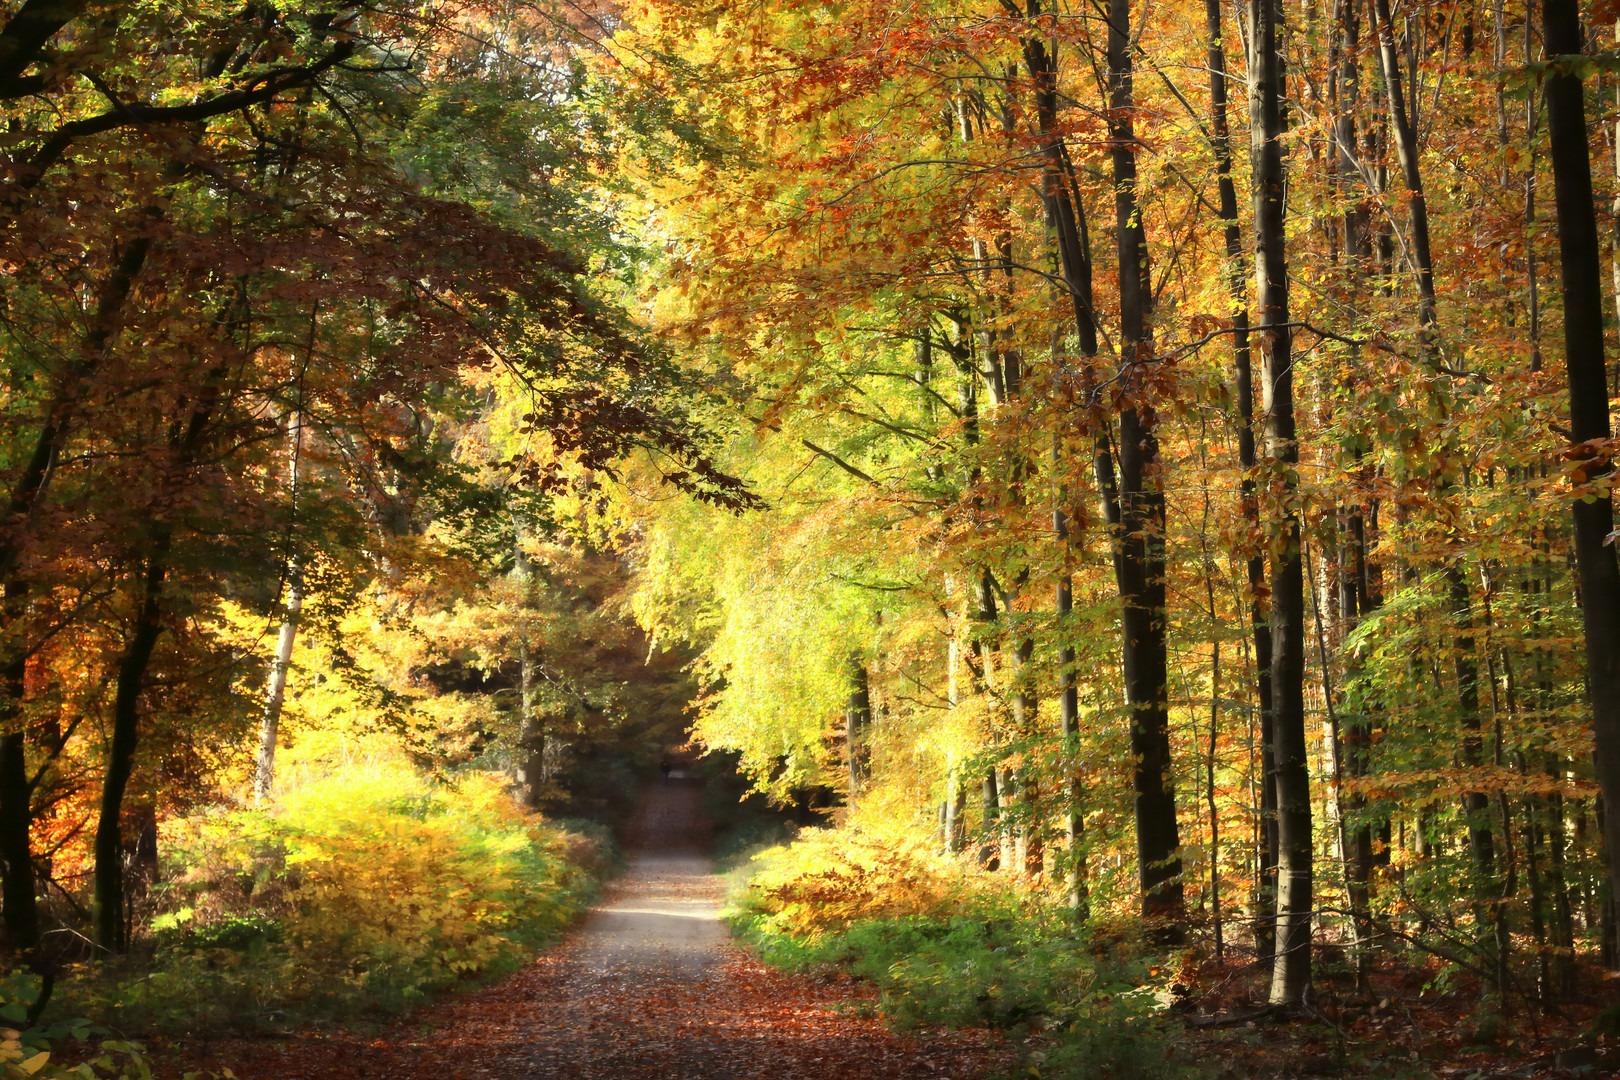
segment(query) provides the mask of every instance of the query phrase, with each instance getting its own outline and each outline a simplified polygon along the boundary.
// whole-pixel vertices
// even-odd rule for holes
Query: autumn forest
[[[196,1043],[401,1018],[542,958],[585,910],[633,894],[663,847],[719,859],[735,989],[827,970],[894,1031],[957,1030],[960,1076],[1541,1076],[1620,1066],[1620,918],[1620,588],[1610,403],[1620,390],[1620,10],[1609,0],[751,0],[11,1],[0,6],[0,957],[5,1076],[256,1076]],[[872,1060],[792,1075],[946,1076],[903,1040]],[[681,1071],[531,1074],[754,1076],[680,1049]]]

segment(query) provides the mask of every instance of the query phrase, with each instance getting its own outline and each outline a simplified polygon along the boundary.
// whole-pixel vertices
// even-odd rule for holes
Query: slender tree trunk
[[[283,710],[288,674],[299,625],[304,596],[303,570],[295,550],[287,560],[287,598],[278,634],[276,650],[268,671],[266,699],[262,717],[254,787],[255,802],[261,804],[270,798],[274,790],[275,762],[280,719]],[[301,414],[295,411],[288,418],[287,428],[289,440],[289,490],[295,509],[299,491],[303,425]]]
[[[1001,867],[999,837],[1001,826],[1000,792],[998,786],[998,772],[993,766],[986,770],[982,780],[982,800],[983,808],[981,828],[981,839],[978,855],[979,864],[984,870],[995,871]]]
[[[544,801],[547,779],[547,734],[537,705],[540,659],[537,649],[525,638],[519,641],[519,706],[521,713],[519,727],[520,766],[524,804],[531,809],[539,809]]]
[[[964,849],[966,837],[966,788],[960,764],[953,760],[948,771],[946,783],[943,848],[948,855],[958,854]],[[958,631],[954,628],[947,642],[948,706],[953,713],[961,707],[960,690],[961,645]],[[951,575],[945,574],[945,594],[949,605],[957,590]]]
[[[1446,579],[1459,635],[1453,661],[1464,733],[1462,750],[1465,767],[1478,768],[1482,763],[1483,742],[1480,732],[1479,672],[1472,634],[1471,601],[1468,584],[1458,563],[1454,559],[1446,566]],[[1489,797],[1482,791],[1469,789],[1462,798],[1475,877],[1476,916],[1482,933],[1487,925],[1494,925],[1504,917],[1501,906],[1494,904],[1496,867],[1495,844]]]
[[[987,859],[981,856],[981,864],[990,869],[1012,869],[1008,829],[1013,794],[1009,776],[993,762],[987,770],[985,785],[984,845],[994,853]],[[978,689],[988,708],[993,706],[993,650],[987,638],[998,617],[994,580],[988,568],[981,568],[973,587],[974,603],[971,620],[975,627],[971,643],[972,654],[978,661]]]
[[[1085,789],[1075,752],[1079,729],[1078,694],[1075,668],[1077,659],[1067,623],[1073,609],[1072,576],[1069,567],[1070,554],[1068,518],[1063,508],[1066,491],[1060,488],[1053,514],[1054,536],[1063,552],[1063,566],[1055,587],[1055,608],[1059,621],[1059,645],[1058,699],[1060,714],[1060,734],[1065,747],[1065,767],[1068,777],[1068,806],[1064,816],[1064,830],[1070,864],[1068,875],[1068,903],[1081,921],[1089,917],[1089,895],[1085,857],[1084,816]],[[1055,468],[1060,458],[1060,438],[1054,435],[1053,454]]]
[[[870,776],[870,749],[868,745],[871,716],[871,702],[868,670],[860,654],[853,651],[848,658],[851,686],[845,709],[846,751],[851,807],[855,806],[859,797],[864,791]]]
[[[1611,250],[1611,274],[1615,297],[1616,313],[1620,316],[1620,193],[1617,193],[1610,206],[1611,220],[1610,244]],[[1612,154],[1613,178],[1620,191],[1620,120],[1616,120],[1611,129],[1614,149]],[[1620,87],[1617,86],[1612,104],[1616,109],[1620,109]],[[1620,22],[1615,25],[1615,43],[1620,46]],[[1615,391],[1620,394],[1620,371],[1616,372]]]
[[[1530,353],[1530,370],[1538,373],[1544,366],[1540,346],[1540,308],[1539,271],[1536,244],[1536,207],[1539,99],[1537,90],[1533,87],[1526,96],[1525,111],[1526,118],[1525,143],[1527,160],[1523,175],[1526,264],[1526,304]],[[1523,29],[1525,65],[1534,63],[1534,0],[1527,0]],[[1506,69],[1505,22],[1499,31],[1499,72]],[[1505,100],[1501,104],[1501,140],[1505,151],[1509,144]],[[1502,179],[1504,188],[1510,185],[1511,178],[1505,166]]]
[[[1419,314],[1426,353],[1436,347],[1436,306],[1427,207],[1419,166],[1416,132],[1407,107],[1400,69],[1400,54],[1390,13],[1389,0],[1374,0],[1380,46],[1380,54],[1389,106],[1390,121],[1394,128],[1396,148],[1402,171],[1410,217],[1412,270],[1417,279],[1420,297]]]
[[[270,664],[265,704],[262,716],[254,786],[254,802],[262,804],[270,799],[274,790],[276,750],[288,676],[304,598],[303,571],[295,555],[289,562],[287,569],[288,592],[274,656]]]
[[[144,564],[141,594],[131,634],[118,667],[112,716],[112,732],[94,841],[94,860],[92,922],[96,943],[109,952],[123,952],[127,944],[121,817],[123,801],[132,774],[139,733],[139,701],[147,668],[163,628],[161,620],[163,591],[168,568],[169,538],[166,532],[157,537]]]
[[[1218,639],[1212,642],[1210,715],[1206,785],[1206,791],[1210,821],[1211,846],[1209,863],[1210,867],[1211,899],[1215,953],[1218,961],[1224,959],[1224,935],[1220,872],[1220,821],[1215,789],[1216,781],[1216,762],[1221,680],[1221,647]],[[1213,582],[1206,578],[1212,617],[1214,612]]]
[[[134,621],[117,673],[112,714],[112,728],[93,849],[92,926],[97,944],[111,952],[123,951],[130,944],[121,820],[123,801],[132,773],[139,734],[140,700],[146,671],[163,628],[164,591],[174,534],[172,523],[156,519],[145,545],[144,572]],[[175,420],[168,429],[169,474],[162,479],[165,490],[180,485],[193,464],[219,399],[219,382],[227,369],[219,365],[208,370],[195,400],[180,399],[181,408],[190,407],[186,421]]]
[[[1565,314],[1565,345],[1569,390],[1572,451],[1587,482],[1605,479],[1612,471],[1611,459],[1597,445],[1611,436],[1603,336],[1603,298],[1601,288],[1601,255],[1594,204],[1581,77],[1574,68],[1556,65],[1547,74],[1545,86]],[[1607,539],[1614,530],[1612,499],[1606,489],[1573,503],[1574,535],[1580,587],[1589,698],[1593,711],[1595,775],[1608,805],[1620,804],[1620,565]],[[1584,51],[1577,0],[1543,0],[1544,44],[1550,57],[1573,57]],[[1611,896],[1620,891],[1620,817],[1611,813],[1604,822]]]
[[[1359,147],[1356,123],[1360,102],[1360,21],[1357,0],[1338,0],[1340,55],[1337,71],[1336,134],[1345,262],[1353,296],[1359,293],[1372,260],[1369,214],[1354,158]],[[1366,993],[1371,969],[1373,931],[1372,912],[1373,824],[1367,817],[1365,796],[1356,788],[1345,801],[1349,819],[1345,832],[1347,897],[1356,934],[1355,960],[1358,988]],[[1362,489],[1370,479],[1362,462],[1364,452],[1359,438],[1349,447],[1358,492],[1344,514],[1340,579],[1340,613],[1347,636],[1374,609],[1368,577],[1366,522]],[[1344,764],[1353,782],[1366,778],[1371,770],[1372,717],[1366,706],[1347,712],[1344,725]],[[1347,650],[1345,682],[1350,685],[1362,678],[1359,651]],[[1359,311],[1351,316],[1359,323]]]
[[[1533,797],[1526,797],[1522,802],[1524,821],[1522,835],[1526,853],[1525,861],[1531,898],[1530,908],[1531,926],[1537,959],[1539,993],[1548,1001],[1556,1000],[1558,996],[1553,984],[1551,961],[1551,947],[1547,930],[1548,905],[1540,868],[1543,834],[1540,819],[1544,814],[1544,801]],[[1521,753],[1519,762],[1521,773],[1528,775],[1528,768]],[[1505,825],[1504,831],[1512,826]]]
[[[1548,885],[1552,895],[1551,937],[1554,948],[1553,977],[1560,997],[1572,997],[1576,989],[1576,970],[1574,950],[1574,926],[1566,863],[1567,841],[1563,795],[1555,790],[1548,798],[1547,831],[1549,854]],[[1563,765],[1558,754],[1548,754],[1545,767],[1548,775],[1562,783]]]
[[[1222,0],[1206,0],[1207,60],[1210,74],[1212,147],[1216,158],[1220,218],[1224,224],[1227,284],[1231,299],[1233,366],[1240,423],[1238,430],[1241,509],[1253,535],[1259,536],[1259,505],[1254,476],[1257,461],[1253,406],[1252,353],[1247,302],[1246,259],[1233,174],[1233,157],[1228,113],[1229,83],[1224,45]],[[1269,612],[1265,599],[1265,558],[1257,548],[1246,561],[1250,621],[1254,647],[1255,689],[1260,717],[1261,769],[1260,793],[1254,933],[1258,958],[1267,963],[1274,954],[1277,850],[1275,767],[1272,718],[1271,633]]]
[[[15,954],[27,956],[40,942],[35,876],[31,849],[32,793],[26,762],[27,745],[22,707],[26,662],[21,656],[0,669],[0,726],[0,804],[0,865],[5,869],[0,885],[7,942]],[[6,596],[7,605],[18,604],[18,597]]]
[[[1114,182],[1120,299],[1120,355],[1123,366],[1119,404],[1119,495],[1121,530],[1117,566],[1123,610],[1122,637],[1123,667],[1133,760],[1138,864],[1142,916],[1160,924],[1163,940],[1179,941],[1183,934],[1184,907],[1180,843],[1170,762],[1167,697],[1168,670],[1165,575],[1165,513],[1155,415],[1138,365],[1152,362],[1151,312],[1153,296],[1149,254],[1138,202],[1130,0],[1109,0],[1107,54],[1110,103],[1108,122]]]
[[[541,657],[526,626],[520,628],[517,641],[519,666],[518,729],[519,768],[523,803],[531,809],[539,809],[544,800],[547,771],[545,726],[538,705]],[[525,612],[535,607],[536,574],[523,547],[522,520],[515,520],[513,542],[513,574],[519,589],[519,604]]]
[[[1092,264],[1084,208],[1075,189],[1061,137],[1056,134],[1057,107],[1056,76],[1051,56],[1038,34],[1031,33],[1023,42],[1026,65],[1033,87],[1043,163],[1042,190],[1047,219],[1054,229],[1057,243],[1057,277],[1068,297],[1083,359],[1082,382],[1090,388],[1097,345],[1093,305]],[[1064,509],[1067,489],[1059,488],[1053,514],[1054,536],[1064,552],[1064,564],[1055,588],[1055,606],[1060,620],[1059,677],[1060,730],[1066,746],[1072,747],[1078,733],[1078,697],[1074,667],[1077,658],[1064,623],[1072,610],[1069,521]],[[1084,856],[1083,784],[1076,764],[1070,763],[1065,831],[1071,862],[1068,902],[1082,920],[1087,917],[1089,904]],[[1053,468],[1061,469],[1062,437],[1053,435]],[[1032,21],[1041,14],[1040,0],[1028,0],[1028,16]]]
[[[1313,906],[1313,850],[1304,697],[1304,588],[1300,521],[1292,506],[1299,458],[1295,423],[1286,241],[1285,181],[1282,158],[1283,114],[1283,69],[1279,38],[1281,12],[1275,0],[1251,0],[1251,143],[1255,161],[1255,205],[1256,265],[1264,378],[1267,454],[1280,474],[1272,483],[1281,507],[1271,515],[1278,531],[1272,549],[1272,694],[1279,846],[1277,944],[1270,998],[1277,1005],[1303,1002],[1311,982],[1311,922]]]

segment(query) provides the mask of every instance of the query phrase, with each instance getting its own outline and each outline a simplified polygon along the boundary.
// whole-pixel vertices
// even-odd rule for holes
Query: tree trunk
[[[132,772],[139,733],[140,699],[145,673],[162,630],[163,596],[173,538],[173,526],[160,518],[155,521],[145,547],[143,583],[133,626],[118,668],[113,707],[113,725],[94,842],[92,925],[97,943],[111,952],[123,951],[129,943],[123,859],[121,817],[123,800]],[[195,400],[180,399],[181,412],[190,404],[187,419],[172,422],[168,431],[169,473],[162,479],[165,488],[184,482],[184,475],[192,466],[219,398],[219,381],[227,369],[217,365],[208,370]]]
[[[1366,817],[1366,797],[1357,789],[1345,802],[1351,819],[1346,830],[1347,843],[1346,860],[1347,895],[1356,936],[1356,968],[1358,989],[1368,991],[1373,945],[1372,891],[1371,884],[1374,863],[1373,824]],[[1344,537],[1349,569],[1341,567],[1341,613],[1347,633],[1359,624],[1360,619],[1374,611],[1367,584],[1365,521],[1358,507],[1347,516]],[[1365,779],[1371,772],[1372,718],[1364,701],[1362,707],[1346,715],[1344,730],[1345,765],[1352,780]],[[1347,657],[1347,680],[1362,678],[1360,657],[1353,653]]]
[[[1244,249],[1233,174],[1233,159],[1228,111],[1229,90],[1221,0],[1206,0],[1207,61],[1210,75],[1212,148],[1216,159],[1220,218],[1224,225],[1227,285],[1231,298],[1233,365],[1239,420],[1240,508],[1254,536],[1259,534],[1259,508],[1253,473],[1257,463],[1253,408],[1252,361]],[[1274,955],[1277,847],[1271,691],[1272,640],[1265,591],[1265,559],[1258,549],[1246,561],[1250,624],[1254,645],[1255,689],[1261,728],[1261,775],[1254,928],[1257,956],[1264,964]]]
[[[1209,857],[1212,913],[1215,953],[1217,961],[1223,960],[1225,951],[1220,870],[1220,823],[1216,792],[1216,759],[1221,681],[1221,643],[1217,640],[1212,643],[1210,712],[1206,791],[1210,821],[1211,848]],[[1206,575],[1212,618],[1214,613],[1213,584]]]
[[[1389,106],[1390,120],[1394,128],[1397,153],[1402,170],[1410,216],[1412,270],[1416,276],[1420,295],[1419,316],[1426,353],[1436,347],[1436,309],[1432,259],[1426,202],[1419,168],[1416,132],[1408,110],[1401,78],[1399,51],[1391,18],[1389,0],[1374,0],[1380,46],[1380,54]]]
[[[1279,475],[1272,483],[1281,507],[1270,515],[1278,532],[1272,543],[1272,694],[1279,850],[1277,940],[1270,999],[1275,1005],[1302,1003],[1310,988],[1313,852],[1304,695],[1304,588],[1300,521],[1292,506],[1299,458],[1295,422],[1286,241],[1285,183],[1281,143],[1283,133],[1283,67],[1278,38],[1281,13],[1275,0],[1251,0],[1251,144],[1255,166],[1255,207],[1256,265],[1264,380],[1267,453]]]
[[[1000,850],[999,837],[1001,813],[997,771],[993,766],[986,769],[982,782],[982,807],[981,837],[977,858],[981,868],[988,871],[994,871],[1000,868]]]
[[[273,793],[275,777],[275,762],[280,718],[283,710],[287,680],[304,598],[303,572],[294,555],[287,567],[288,592],[274,656],[270,664],[265,704],[262,717],[254,787],[254,802],[261,804],[269,800]]]
[[[1553,962],[1553,980],[1560,997],[1571,998],[1576,991],[1576,974],[1573,913],[1568,884],[1566,861],[1567,833],[1565,822],[1565,806],[1562,794],[1555,791],[1548,797],[1547,836],[1549,852],[1548,886],[1551,892],[1551,938],[1555,950]],[[1548,754],[1546,761],[1547,774],[1561,782],[1563,770],[1562,762],[1558,754]]]
[[[0,671],[0,705],[5,708],[0,720],[4,732],[0,734],[0,866],[4,872],[0,887],[7,942],[14,954],[26,956],[38,946],[40,940],[35,876],[31,850],[32,790],[27,771],[25,722],[23,714],[25,660],[19,656]],[[7,596],[8,606],[17,599]]]
[[[263,804],[273,794],[279,721],[282,713],[289,668],[297,634],[304,597],[303,570],[294,546],[286,565],[288,595],[278,635],[276,650],[268,671],[266,699],[262,717],[254,789],[255,802]],[[303,416],[295,409],[288,417],[287,430],[289,443],[288,488],[292,508],[296,513],[302,457]]]
[[[845,712],[846,754],[851,807],[855,806],[860,795],[865,789],[870,776],[870,749],[868,743],[871,720],[871,706],[869,673],[859,652],[852,652],[848,659],[851,682],[851,689],[847,699]]]
[[[1151,314],[1153,292],[1148,248],[1138,202],[1130,0],[1109,0],[1107,47],[1110,105],[1108,120],[1115,195],[1120,301],[1120,356],[1123,367],[1119,404],[1119,498],[1121,521],[1117,567],[1122,606],[1122,646],[1125,694],[1129,711],[1141,914],[1158,925],[1158,934],[1164,941],[1179,941],[1184,933],[1184,892],[1168,733],[1164,497],[1160,484],[1156,419],[1137,365],[1152,363]]]
[[[529,809],[539,809],[543,801],[547,773],[545,729],[537,705],[541,658],[530,637],[527,627],[520,627],[517,642],[519,667],[518,728],[518,767],[522,800]],[[513,575],[519,590],[519,606],[526,611],[535,607],[536,574],[522,546],[523,532],[521,521],[513,521]]]
[[[1070,862],[1067,901],[1080,920],[1089,916],[1089,902],[1084,845],[1084,786],[1076,756],[1079,721],[1076,676],[1076,653],[1070,641],[1070,631],[1066,624],[1073,608],[1072,578],[1069,568],[1069,531],[1068,518],[1062,506],[1066,492],[1060,490],[1058,504],[1053,513],[1054,536],[1064,553],[1064,564],[1055,587],[1055,607],[1059,621],[1059,646],[1058,699],[1060,714],[1060,732],[1065,748],[1066,770],[1068,774],[1068,807],[1064,817],[1064,828]],[[1054,463],[1059,457],[1059,439],[1054,435]]]
[[[157,537],[145,562],[140,602],[127,646],[119,663],[112,716],[113,725],[95,835],[92,921],[96,943],[109,952],[122,952],[127,946],[121,817],[124,796],[131,778],[138,739],[139,699],[148,665],[162,630],[161,611],[170,540],[166,533]]]
[[[1453,559],[1446,566],[1446,578],[1458,635],[1453,665],[1458,687],[1458,696],[1463,729],[1462,756],[1465,767],[1479,768],[1484,744],[1480,732],[1479,674],[1472,633],[1472,610],[1468,584],[1458,563]],[[1495,841],[1489,797],[1482,791],[1470,789],[1463,794],[1463,804],[1475,879],[1474,889],[1476,916],[1482,936],[1486,925],[1494,925],[1505,917],[1501,905],[1492,903],[1496,892]],[[1500,939],[1505,936],[1499,932],[1495,935]]]
[[[959,854],[964,848],[966,839],[966,786],[960,764],[953,759],[948,770],[946,782],[943,848],[947,855]],[[947,642],[948,706],[953,714],[961,707],[961,643],[958,629],[954,626]],[[952,576],[947,572],[945,576],[945,594],[949,605],[956,592]]]
[[[1587,482],[1606,479],[1613,470],[1607,453],[1593,444],[1611,437],[1604,349],[1601,256],[1594,205],[1581,77],[1565,63],[1549,70],[1545,86],[1565,314],[1564,331],[1569,390],[1572,451]],[[1614,548],[1606,542],[1614,528],[1612,498],[1606,489],[1576,501],[1573,508],[1575,546],[1579,575],[1589,697],[1593,711],[1595,775],[1608,805],[1620,805],[1620,569]],[[1550,57],[1572,57],[1584,51],[1576,0],[1543,0],[1544,43]],[[1608,814],[1604,826],[1611,896],[1620,894],[1620,815]]]
[[[1042,191],[1047,217],[1056,234],[1058,279],[1068,297],[1083,360],[1083,384],[1090,389],[1097,346],[1091,260],[1084,208],[1076,191],[1061,137],[1057,133],[1057,79],[1051,55],[1037,34],[1024,39],[1024,57],[1033,86],[1043,162]],[[1077,658],[1064,623],[1073,608],[1069,521],[1064,508],[1067,492],[1060,485],[1053,513],[1054,536],[1064,553],[1064,564],[1055,587],[1055,608],[1059,618],[1059,690],[1060,732],[1071,754],[1078,734],[1078,697],[1074,667]],[[1068,901],[1081,920],[1087,918],[1089,906],[1084,849],[1083,785],[1077,763],[1069,762],[1068,802],[1064,828],[1071,862]],[[1061,469],[1062,436],[1053,434],[1053,469]],[[1028,17],[1033,20],[1041,14],[1040,0],[1028,0]],[[1095,439],[1096,446],[1106,446],[1106,440]],[[1111,476],[1113,469],[1111,459],[1106,468]]]
[[[1340,57],[1336,73],[1336,141],[1340,196],[1343,203],[1343,250],[1353,296],[1361,290],[1372,259],[1369,213],[1354,159],[1359,146],[1355,118],[1360,105],[1360,23],[1357,0],[1338,0]],[[1347,895],[1356,936],[1355,960],[1358,990],[1368,991],[1373,947],[1372,872],[1374,861],[1373,824],[1366,816],[1366,797],[1357,789],[1346,799],[1349,821],[1345,830]],[[1368,543],[1362,486],[1371,480],[1363,460],[1363,448],[1358,437],[1349,449],[1358,488],[1343,517],[1340,581],[1340,612],[1347,635],[1375,608],[1370,589],[1367,554]],[[1365,704],[1346,713],[1344,727],[1345,764],[1353,781],[1370,775],[1373,720]],[[1346,684],[1353,684],[1362,677],[1359,654],[1346,652]],[[1359,323],[1359,311],[1351,315]]]

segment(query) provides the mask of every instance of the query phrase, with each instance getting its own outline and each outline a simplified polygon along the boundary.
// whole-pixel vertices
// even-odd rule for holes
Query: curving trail
[[[852,1015],[843,1003],[871,996],[850,979],[784,974],[767,969],[730,944],[717,917],[724,889],[704,853],[710,829],[701,812],[699,785],[680,780],[649,786],[622,836],[630,866],[584,923],[531,965],[496,985],[422,1012],[378,1038],[316,1033],[274,1043],[216,1043],[207,1069],[228,1065],[241,1080],[294,1080],[341,1077],[368,1080],[643,1080],[967,1080],[982,1074],[993,1058],[979,1033],[901,1036],[887,1031],[880,1020]]]

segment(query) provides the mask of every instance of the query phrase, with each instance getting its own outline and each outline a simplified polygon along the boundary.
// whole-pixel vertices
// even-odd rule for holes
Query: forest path
[[[317,1078],[489,1080],[964,1080],[981,1075],[990,1061],[982,1035],[959,1033],[904,1037],[886,1030],[881,1020],[852,1013],[844,1003],[872,997],[861,985],[840,977],[785,974],[768,969],[731,944],[718,917],[725,887],[705,854],[711,831],[696,780],[650,783],[620,837],[630,857],[628,872],[611,885],[590,916],[561,943],[512,976],[485,989],[424,1010],[375,1038],[340,1032],[302,1035],[285,1041],[216,1043],[206,1068],[230,1067],[241,1080],[313,1080]]]

